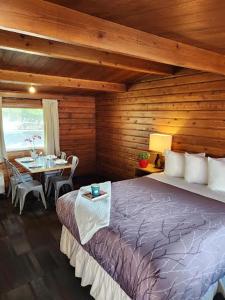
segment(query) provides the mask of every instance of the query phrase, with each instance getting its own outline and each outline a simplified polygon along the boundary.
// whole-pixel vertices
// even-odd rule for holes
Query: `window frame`
[[[2,104],[3,109],[6,108],[15,108],[34,109],[42,109],[43,111],[43,108],[41,100],[37,100],[31,99],[33,100],[27,99],[23,99],[21,102],[21,99],[4,99],[3,97],[3,106]],[[31,149],[28,147],[26,148],[8,149],[8,151],[6,146],[6,152],[9,154],[13,154],[17,153],[20,154],[24,154],[29,153]],[[42,147],[35,147],[36,150],[43,151],[44,149],[44,145]],[[44,140],[43,139],[43,144],[44,144]]]

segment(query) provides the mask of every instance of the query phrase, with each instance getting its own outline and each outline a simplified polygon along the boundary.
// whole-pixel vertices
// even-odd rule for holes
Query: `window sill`
[[[12,158],[26,156],[30,156],[30,153],[31,149],[25,149],[21,150],[11,150],[7,151],[7,154],[9,158]],[[44,151],[44,149],[42,148],[39,148],[35,150],[39,151]]]
[[[27,148],[29,149],[12,149],[5,151],[8,153],[25,152],[28,152],[29,150],[29,152],[33,149]],[[44,147],[40,148],[35,148],[36,151],[43,151],[44,149]]]

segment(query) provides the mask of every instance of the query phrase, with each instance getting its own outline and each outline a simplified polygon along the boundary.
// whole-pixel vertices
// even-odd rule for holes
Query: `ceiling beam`
[[[80,99],[84,98],[85,99],[90,98],[88,97],[93,98],[90,96],[79,96],[72,94],[58,94],[50,93],[46,92],[46,93],[39,92],[32,94],[28,92],[24,91],[20,91],[4,90],[0,90],[0,97],[9,98],[16,98],[21,99],[26,98],[35,100],[46,99],[54,99],[63,100]]]
[[[50,75],[46,75],[33,73],[21,72],[9,70],[0,69],[0,82],[9,82],[19,84],[29,84],[42,86],[61,87],[79,89],[94,90],[98,91],[115,92],[122,92],[126,91],[126,87],[124,84],[98,81],[79,79],[67,77],[54,76]]]
[[[48,40],[7,31],[0,30],[0,49],[12,50],[21,52],[43,56],[51,57],[59,59],[88,63],[96,65],[101,65],[118,69],[122,69],[127,70],[149,74],[155,74],[166,75],[173,74],[173,69],[171,66],[167,65],[131,57],[118,54],[111,53],[103,51],[99,51],[94,49],[90,49],[78,46],[61,43],[56,41],[52,41]]]
[[[167,64],[222,74],[225,74],[225,56],[189,45],[171,40],[105,20],[45,1],[41,0],[9,0],[5,1],[1,1],[0,28],[5,30],[22,33],[66,43],[112,52]]]

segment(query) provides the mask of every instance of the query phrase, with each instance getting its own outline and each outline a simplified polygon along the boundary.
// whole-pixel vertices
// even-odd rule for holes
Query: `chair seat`
[[[28,173],[22,173],[21,176],[25,179],[31,179],[32,180],[33,179],[31,175]]]
[[[26,173],[22,174],[21,173],[21,177],[22,177],[24,181],[32,181],[33,179],[31,175]],[[17,179],[19,178],[15,176],[11,176],[10,179],[10,181],[15,184],[17,184],[21,182]]]
[[[29,189],[33,189],[33,188],[42,186],[42,185],[39,181],[35,180],[31,180],[33,181],[24,182],[26,183],[20,183],[18,186],[19,189],[24,189],[28,190]]]
[[[45,202],[45,197],[42,185],[39,181],[35,180],[30,181],[18,184],[17,189],[18,187],[18,193],[16,198],[15,205],[16,206],[19,200],[20,206],[20,214],[22,214],[23,209],[27,194],[31,192],[36,193],[38,194],[38,198],[40,197],[45,208],[46,209],[47,209],[46,200]]]
[[[23,173],[18,176],[14,175],[10,177],[9,185],[8,196],[7,194],[8,198],[12,192],[12,204],[14,201],[16,196],[18,184],[22,183],[23,181],[28,182],[33,180],[32,176],[30,174],[26,173]]]
[[[68,177],[59,175],[60,176],[55,176],[51,178],[50,177],[50,181],[54,183],[62,181],[67,181],[68,179]]]

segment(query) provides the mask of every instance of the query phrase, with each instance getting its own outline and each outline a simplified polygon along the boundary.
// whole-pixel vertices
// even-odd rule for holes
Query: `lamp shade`
[[[158,152],[164,154],[165,151],[171,149],[172,141],[172,135],[162,134],[155,133],[151,133],[150,135],[149,146],[149,150],[156,152]]]

